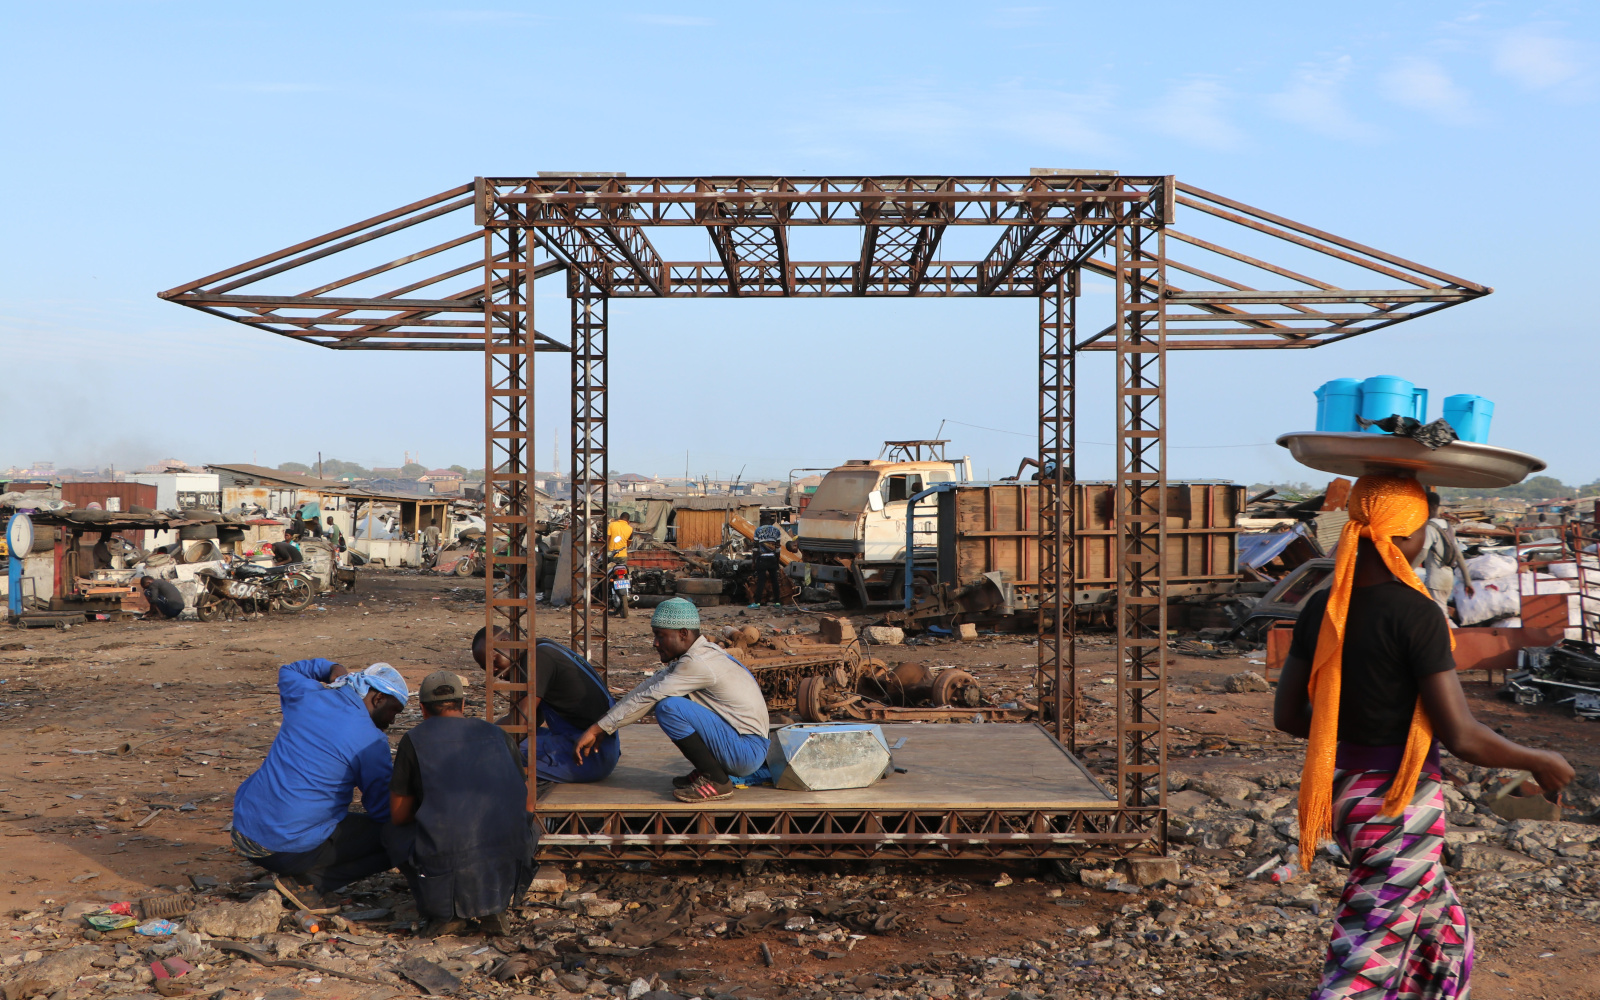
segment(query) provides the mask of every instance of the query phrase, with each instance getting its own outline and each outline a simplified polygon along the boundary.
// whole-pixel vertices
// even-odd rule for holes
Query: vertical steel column
[[[573,267],[569,287],[572,312],[572,569],[571,646],[604,674],[609,663],[607,602],[595,599],[594,592],[603,564],[608,506],[607,340],[608,300],[601,288]]]
[[[1164,234],[1161,224],[1133,210],[1117,229],[1115,238],[1117,305],[1116,319],[1117,405],[1116,541],[1119,547],[1117,628],[1118,678],[1118,794],[1122,808],[1165,806],[1165,686],[1167,661],[1165,407],[1166,300]],[[1164,830],[1150,831],[1164,844]]]
[[[1064,272],[1045,288],[1039,297],[1039,443],[1038,578],[1039,584],[1036,686],[1043,710],[1047,704],[1054,715],[1056,739],[1075,753],[1078,707],[1075,662],[1075,489],[1075,356],[1071,348],[1074,340],[1076,279]]]
[[[534,632],[535,598],[530,556],[536,519],[533,452],[533,389],[534,361],[533,286],[529,278],[530,257],[528,235],[518,226],[484,229],[485,441],[485,507],[484,560],[486,609],[485,716],[491,722],[508,715],[506,730],[533,736],[519,709],[529,687],[526,666]],[[493,668],[499,651],[508,653],[515,666],[506,676],[496,677]],[[528,805],[534,805],[537,782],[528,782]]]

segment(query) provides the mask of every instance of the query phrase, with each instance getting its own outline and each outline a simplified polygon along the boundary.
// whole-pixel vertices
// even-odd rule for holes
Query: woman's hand
[[[1575,772],[1572,766],[1558,753],[1547,751],[1542,753],[1544,760],[1538,765],[1529,769],[1549,800],[1554,801],[1556,795],[1574,778]]]

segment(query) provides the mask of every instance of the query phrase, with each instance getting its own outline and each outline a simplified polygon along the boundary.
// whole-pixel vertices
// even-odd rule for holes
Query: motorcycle
[[[303,610],[315,601],[316,587],[312,579],[295,563],[279,566],[266,567],[247,562],[235,562],[224,571],[202,574],[207,589],[196,601],[196,615],[203,623],[223,618],[232,618],[242,613],[276,611],[293,614]]]
[[[633,601],[628,565],[626,560],[608,560],[606,571],[596,585],[595,599],[606,602],[608,612],[624,619],[628,617],[629,606]]]

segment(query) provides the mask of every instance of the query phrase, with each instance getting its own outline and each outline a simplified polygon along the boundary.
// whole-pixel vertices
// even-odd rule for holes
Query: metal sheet
[[[1365,433],[1297,432],[1280,436],[1276,443],[1288,449],[1295,459],[1310,468],[1339,475],[1357,477],[1368,474],[1411,475],[1428,486],[1494,488],[1510,486],[1546,468],[1546,462],[1523,452],[1460,440],[1432,450],[1407,437]]]

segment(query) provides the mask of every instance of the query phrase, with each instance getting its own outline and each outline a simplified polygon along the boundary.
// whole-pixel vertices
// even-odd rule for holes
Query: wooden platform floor
[[[561,784],[540,799],[540,806],[561,811],[637,809],[662,810],[764,810],[776,808],[967,809],[1009,808],[1030,809],[1115,808],[1115,803],[1077,762],[1041,727],[1031,724],[889,724],[882,727],[891,746],[903,736],[907,742],[894,754],[896,766],[907,768],[867,788],[820,792],[802,792],[763,787],[736,790],[733,798],[705,804],[680,803],[671,796],[670,778],[687,772],[690,766],[657,725],[639,723],[622,730],[622,754],[617,769],[604,781],[585,784]]]

